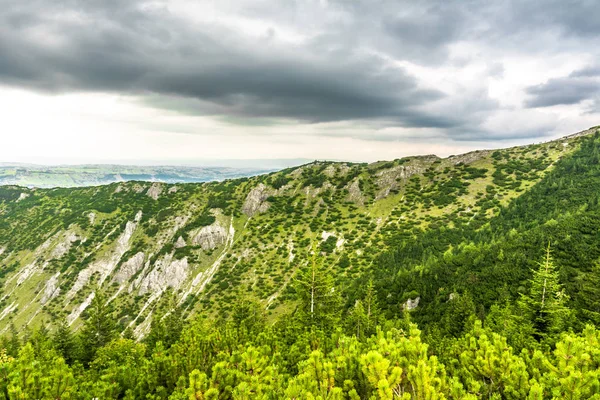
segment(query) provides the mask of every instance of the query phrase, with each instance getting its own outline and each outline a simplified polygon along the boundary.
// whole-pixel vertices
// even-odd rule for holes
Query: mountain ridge
[[[259,301],[273,319],[293,308],[295,293],[290,284],[297,271],[306,265],[314,248],[331,268],[338,285],[348,287],[370,269],[380,253],[395,248],[407,234],[416,237],[443,226],[453,229],[464,226],[475,231],[483,228],[513,200],[529,190],[551,170],[556,162],[573,153],[584,138],[596,132],[596,127],[568,137],[540,144],[497,150],[483,150],[446,158],[417,156],[368,164],[318,161],[261,176],[200,184],[168,184],[145,182],[114,183],[102,186],[67,189],[30,189],[18,187],[0,187],[0,278],[3,284],[0,300],[0,330],[6,331],[11,323],[19,326],[38,325],[44,321],[65,319],[77,329],[97,290],[103,290],[114,307],[121,330],[131,326],[140,338],[148,332],[154,312],[173,295],[189,316],[199,314],[226,316],[231,310],[228,305],[236,296],[249,295]],[[408,293],[396,301],[411,302],[417,298]]]

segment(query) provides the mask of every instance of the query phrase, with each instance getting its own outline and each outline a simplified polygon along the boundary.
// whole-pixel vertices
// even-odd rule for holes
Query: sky
[[[188,163],[209,159],[271,159],[294,158],[375,161],[419,154],[446,156],[484,148],[496,148],[546,141],[600,124],[600,23],[597,0],[433,0],[429,1],[343,0],[151,0],[0,0],[0,162],[57,163]]]

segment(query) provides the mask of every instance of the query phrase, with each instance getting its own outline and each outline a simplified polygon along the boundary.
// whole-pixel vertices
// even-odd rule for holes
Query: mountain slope
[[[577,153],[587,137],[598,130],[594,128],[579,134],[548,143],[493,151],[480,151],[442,159],[430,155],[370,164],[317,162],[263,176],[202,184],[120,183],[97,187],[53,189],[0,188],[0,331],[6,330],[9,324],[34,326],[45,321],[65,318],[76,328],[97,290],[101,289],[115,308],[121,330],[131,326],[140,337],[147,333],[155,311],[174,297],[187,314],[227,315],[233,300],[243,295],[258,299],[273,317],[294,307],[295,293],[291,282],[296,272],[310,261],[312,249],[317,249],[349,301],[367,274],[379,275],[380,295],[389,312],[399,312],[401,304],[421,298],[419,309],[430,310],[440,306],[440,299],[466,287],[444,287],[443,283],[457,285],[451,274],[467,274],[469,248],[456,251],[451,246],[471,240],[480,248],[493,245],[493,240],[512,228],[506,213],[526,212],[518,197],[538,196],[536,187],[564,160]],[[525,275],[518,270],[510,282],[518,282]],[[477,281],[465,280],[472,287]],[[429,274],[433,279],[418,279]],[[419,286],[419,282],[437,282]]]

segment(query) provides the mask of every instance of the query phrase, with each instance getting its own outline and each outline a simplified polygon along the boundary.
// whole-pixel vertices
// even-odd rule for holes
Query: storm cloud
[[[437,129],[437,136],[459,140],[497,140],[548,136],[559,119],[531,114],[538,123],[522,128],[502,129],[500,121],[522,118],[523,110],[577,104],[598,98],[600,67],[577,65],[567,75],[542,78],[531,72],[531,82],[520,80],[511,98],[501,99],[493,93],[507,73],[513,73],[520,57],[537,57],[548,59],[578,53],[584,63],[599,56],[597,48],[600,32],[594,1],[470,1],[332,1],[300,0],[292,2],[242,1],[220,6],[185,1],[49,0],[0,0],[0,84],[49,94],[80,93],[124,93],[146,104],[187,114],[239,120],[278,121],[314,124],[356,121],[380,129],[393,127]],[[363,134],[352,133],[347,136],[386,140],[388,134],[367,130]]]

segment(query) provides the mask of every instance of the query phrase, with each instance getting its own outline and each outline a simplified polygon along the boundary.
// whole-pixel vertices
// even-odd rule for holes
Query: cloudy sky
[[[454,154],[480,148],[493,148],[544,141],[600,124],[600,23],[597,0],[497,0],[386,1],[382,0],[193,0],[0,0],[0,161],[49,163],[114,162],[150,162],[187,163],[202,159],[293,158],[363,160],[391,159],[412,154]]]

